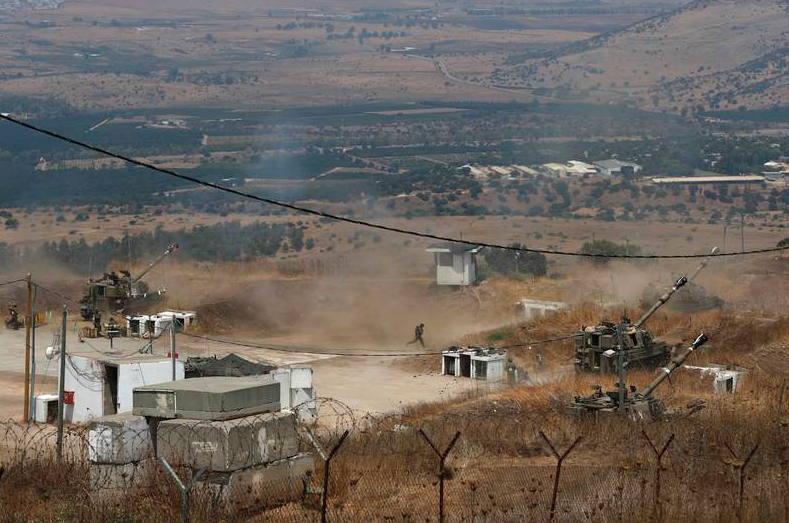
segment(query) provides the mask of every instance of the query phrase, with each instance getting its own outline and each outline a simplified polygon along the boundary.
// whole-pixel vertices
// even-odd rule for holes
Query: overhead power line
[[[436,355],[442,354],[445,351],[401,352],[396,353],[390,352],[381,352],[377,353],[346,351],[339,351],[331,349],[274,345],[268,344],[263,344],[211,337],[209,336],[186,333],[178,333],[189,337],[222,344],[247,348],[262,349],[285,353],[356,357],[398,357]],[[577,335],[573,334],[552,338],[499,347],[494,347],[498,349],[511,349],[551,343],[573,338]]]
[[[639,254],[605,254],[577,252],[509,246],[467,239],[460,239],[391,226],[342,216],[255,195],[213,183],[116,153],[108,150],[17,119],[5,113],[0,113],[0,118],[11,123],[94,152],[121,160],[134,165],[148,169],[196,184],[260,202],[302,213],[352,224],[359,226],[427,239],[476,246],[519,252],[528,252],[541,254],[593,258],[638,259],[679,259],[708,258],[710,254],[665,254],[661,255]],[[778,252],[789,250],[789,246],[718,254],[711,257],[728,257]]]
[[[20,279],[18,279],[4,282],[0,282],[0,286],[5,286],[17,283],[26,281],[25,277]]]
[[[75,304],[80,305],[79,301],[67,296],[52,289],[41,284],[33,282],[34,286],[50,293],[64,300],[71,302]]]

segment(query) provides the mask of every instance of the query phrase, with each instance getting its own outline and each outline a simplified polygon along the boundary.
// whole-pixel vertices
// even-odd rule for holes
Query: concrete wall
[[[505,378],[506,356],[472,356],[471,376],[473,379],[477,379],[489,381],[497,381]],[[478,362],[481,362],[485,367],[484,375],[477,372]]]
[[[131,412],[133,407],[132,392],[135,387],[172,381],[172,363],[169,361],[152,361],[154,362],[136,363],[123,365],[119,365],[118,380],[118,413],[127,412]],[[176,361],[176,380],[183,380],[185,376],[184,363],[180,361]]]
[[[525,299],[519,302],[519,306],[523,311],[525,320],[530,321],[541,317],[548,316],[562,310],[567,309],[569,305],[563,302],[556,302],[536,300]]]
[[[452,353],[448,354],[444,353],[446,354],[442,354],[442,375],[460,376],[460,357],[459,353]]]
[[[472,285],[476,280],[476,276],[474,258],[474,254],[469,252],[459,254],[452,254],[452,258],[453,262],[451,267],[436,264],[436,283],[439,285]]]
[[[66,371],[64,380],[66,391],[73,391],[75,403],[72,410],[71,416],[65,418],[68,423],[85,423],[91,419],[103,416],[103,403],[104,371],[103,366],[98,360],[77,356],[68,356],[65,367]]]
[[[313,386],[313,372],[311,367],[305,366],[303,367],[295,367],[275,369],[272,374],[275,380],[280,383],[280,405],[282,410],[290,410],[299,406],[299,421],[306,422],[313,421],[316,414],[315,398],[316,398],[315,390]]]

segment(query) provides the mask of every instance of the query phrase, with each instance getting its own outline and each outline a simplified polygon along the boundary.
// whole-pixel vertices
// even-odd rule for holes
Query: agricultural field
[[[789,8],[784,0],[624,0],[474,3],[449,0],[263,0],[0,0],[0,311],[0,523],[95,523],[355,521],[745,522],[784,521],[787,516],[786,374],[789,370],[789,103],[785,85]],[[174,473],[197,484],[183,504],[162,460],[162,421],[141,417],[152,452],[121,464],[97,458],[96,434],[72,417],[59,441],[55,423],[24,423],[25,378],[30,371],[35,395],[57,392],[60,362],[74,382],[72,414],[88,396],[102,396],[87,418],[129,408],[118,396],[120,367],[134,366],[146,386],[145,360],[161,359],[175,378],[181,363],[232,355],[249,360],[224,377],[233,381],[244,365],[288,378],[264,430],[253,437],[270,460],[219,469],[189,461],[198,453],[232,456],[235,443],[222,447],[193,432],[176,442],[191,452]],[[178,332],[155,328],[172,311],[198,318]],[[22,324],[28,302],[37,315],[31,343]],[[109,441],[110,452],[132,450],[125,436]],[[641,327],[634,326],[656,300],[660,306]],[[663,178],[723,176],[714,181]],[[98,362],[80,370],[77,358]]]

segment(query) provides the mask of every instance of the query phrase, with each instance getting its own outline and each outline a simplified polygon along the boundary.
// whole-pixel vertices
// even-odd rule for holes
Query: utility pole
[[[741,252],[745,252],[745,213],[741,214]]]
[[[622,329],[624,328],[621,319],[617,327],[618,345],[618,362],[617,366],[618,374],[619,388],[618,386],[619,397],[618,412],[624,412],[625,408],[625,396],[626,392],[624,362],[624,346]]]
[[[62,314],[62,319],[60,341],[60,360],[59,381],[58,404],[58,421],[57,444],[57,460],[62,461],[64,417],[64,400],[65,378],[65,372],[66,368],[65,363],[67,355],[66,350],[67,320],[67,309],[64,304]]]
[[[25,375],[24,398],[24,420],[29,419],[30,405],[29,399],[30,395],[30,379],[31,327],[32,293],[32,276],[29,272],[26,277],[27,289],[27,301],[25,327],[26,332],[25,341]]]
[[[723,229],[723,251],[721,252],[726,252],[726,248],[727,230],[727,226],[728,225],[724,224]]]
[[[174,314],[171,321],[170,336],[170,351],[172,366],[172,381],[176,381],[176,340],[175,321],[176,319]]]
[[[36,355],[35,351],[36,345],[36,333],[37,313],[35,305],[36,293],[37,288],[33,288],[33,305],[31,309],[30,324],[31,322],[31,340],[30,347],[31,351],[30,366],[30,384],[29,397],[28,424],[32,423],[35,419],[35,387],[36,365]]]

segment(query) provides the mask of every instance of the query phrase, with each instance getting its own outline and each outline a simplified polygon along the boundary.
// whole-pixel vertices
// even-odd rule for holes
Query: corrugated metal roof
[[[700,183],[757,183],[766,181],[763,176],[756,175],[734,176],[728,176],[722,175],[720,176],[698,176],[676,177],[664,177],[652,178],[653,183],[660,184]]]

